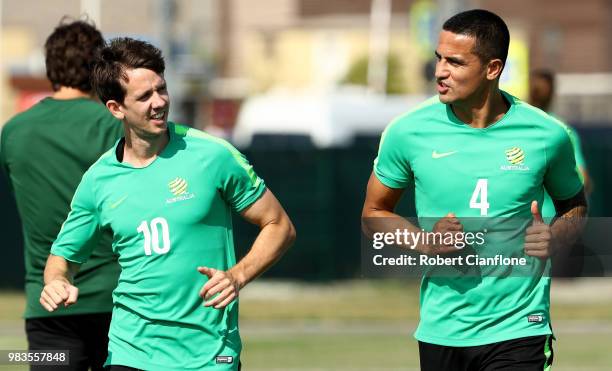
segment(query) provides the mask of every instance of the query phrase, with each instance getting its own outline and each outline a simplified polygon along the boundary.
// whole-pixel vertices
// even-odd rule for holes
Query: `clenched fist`
[[[62,304],[67,307],[75,303],[78,297],[78,288],[69,283],[68,281],[57,279],[46,284],[41,292],[40,303],[49,313],[54,311]]]

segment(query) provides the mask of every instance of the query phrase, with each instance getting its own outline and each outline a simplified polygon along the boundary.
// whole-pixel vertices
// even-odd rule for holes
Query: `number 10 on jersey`
[[[474,190],[470,200],[469,208],[480,209],[480,216],[487,216],[488,212],[489,205],[488,200],[488,179],[481,178],[483,179],[478,179]]]
[[[166,254],[170,249],[169,227],[167,221],[161,217],[153,218],[149,224],[146,220],[141,222],[137,229],[138,233],[143,233],[144,237],[144,251],[146,256],[152,255],[152,251],[158,254]],[[160,246],[159,231],[161,227],[162,242],[162,246]]]

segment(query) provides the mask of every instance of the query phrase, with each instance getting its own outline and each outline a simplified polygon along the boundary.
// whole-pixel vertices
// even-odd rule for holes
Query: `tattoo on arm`
[[[551,224],[551,230],[555,249],[563,249],[571,247],[579,237],[586,223],[587,207],[587,203],[583,189],[571,198],[566,200],[553,200],[557,214]]]

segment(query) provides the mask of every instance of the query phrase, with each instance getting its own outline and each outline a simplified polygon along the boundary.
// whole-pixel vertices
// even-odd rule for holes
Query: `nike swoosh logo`
[[[433,159],[437,159],[449,156],[454,154],[458,152],[459,151],[454,151],[442,153],[438,153],[438,152],[434,150],[432,153],[432,157]]]
[[[114,209],[120,205],[128,196],[127,195],[123,197],[109,206],[110,209]]]

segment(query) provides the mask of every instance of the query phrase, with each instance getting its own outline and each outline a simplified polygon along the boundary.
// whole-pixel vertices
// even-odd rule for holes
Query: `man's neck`
[[[65,100],[81,98],[92,98],[91,94],[83,91],[76,88],[61,86],[52,96],[53,99],[61,100]]]
[[[134,131],[126,130],[125,142],[123,154],[123,162],[128,163],[133,166],[139,168],[145,167],[152,163],[165,148],[169,141],[169,135],[168,131],[159,136],[153,137],[138,136]]]
[[[509,109],[509,104],[505,99],[499,89],[496,88],[489,91],[485,91],[481,96],[475,97],[473,101],[459,104],[451,104],[454,113],[461,121],[475,128],[485,128],[494,123],[500,120]]]

